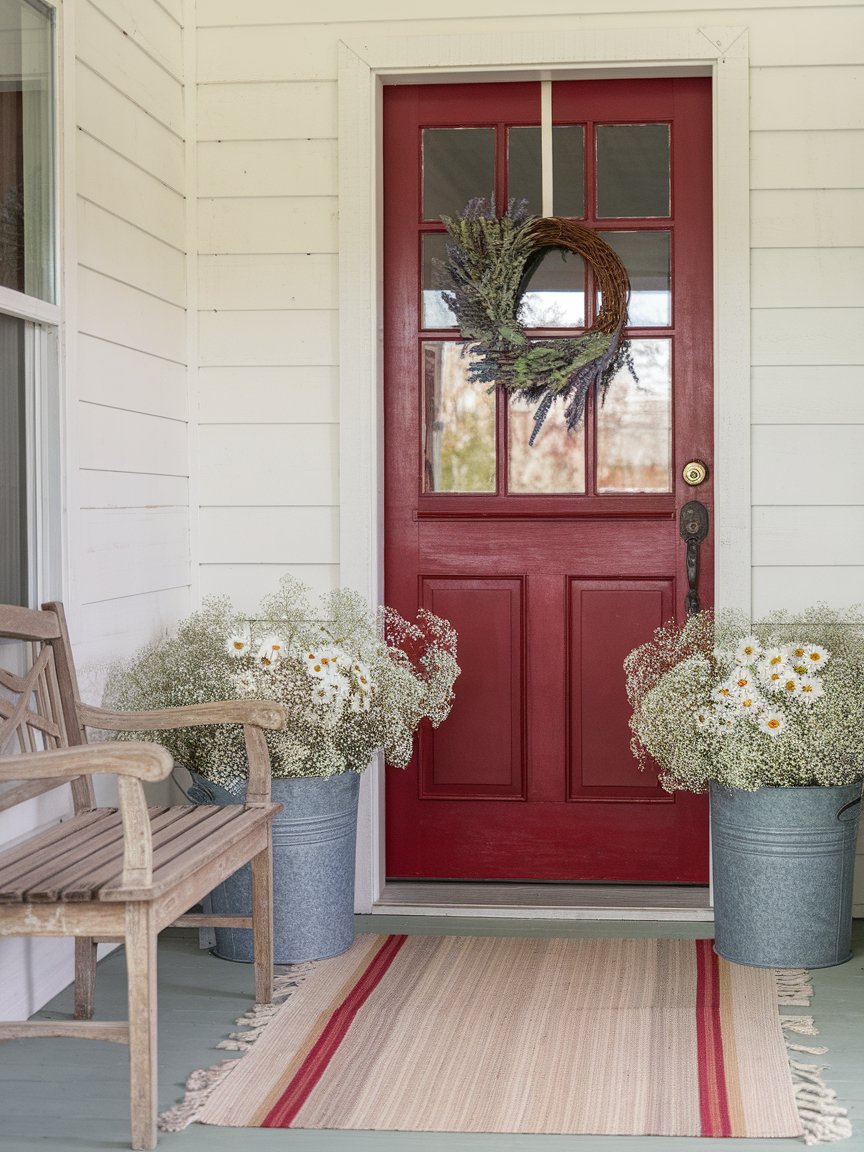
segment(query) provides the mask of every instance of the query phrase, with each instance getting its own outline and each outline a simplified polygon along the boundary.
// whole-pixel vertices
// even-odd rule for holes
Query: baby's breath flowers
[[[359,595],[342,588],[317,603],[309,588],[286,576],[275,594],[264,599],[252,621],[243,617],[223,598],[213,598],[179,625],[175,633],[155,641],[109,671],[105,696],[106,706],[121,710],[144,710],[239,698],[271,699],[288,705],[290,716],[285,729],[266,733],[274,777],[325,776],[365,769],[376,751],[381,749],[388,763],[403,768],[412,756],[414,731],[425,717],[437,727],[448,715],[459,670],[456,660],[457,635],[448,622],[422,609],[413,625],[389,607],[371,611]],[[168,747],[178,763],[223,786],[234,787],[246,774],[245,748],[240,726],[223,726],[122,734],[119,739],[154,739]]]
[[[841,614],[821,605],[797,616],[778,612],[755,624],[736,613],[701,613],[679,626],[673,621],[656,631],[652,640],[630,653],[625,662],[634,754],[644,768],[650,756],[660,767],[662,785],[669,790],[704,791],[711,780],[747,790],[770,786],[847,784],[864,777],[864,611],[858,607]]]

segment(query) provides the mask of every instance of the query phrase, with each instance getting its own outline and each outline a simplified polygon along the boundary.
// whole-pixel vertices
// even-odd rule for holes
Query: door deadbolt
[[[689,486],[697,486],[701,484],[706,480],[708,473],[707,467],[701,460],[692,460],[685,465],[682,472],[683,479]]]

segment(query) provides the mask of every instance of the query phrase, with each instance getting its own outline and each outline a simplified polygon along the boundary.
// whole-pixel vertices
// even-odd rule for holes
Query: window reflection
[[[438,233],[422,235],[422,279],[421,302],[421,327],[428,329],[456,327],[456,317],[443,299],[443,285],[446,280],[445,272],[441,264],[446,262],[448,235]]]
[[[549,328],[582,327],[585,323],[585,264],[581,257],[569,251],[561,249],[552,249],[545,252],[530,278],[523,297],[519,319],[524,327]]]
[[[668,327],[672,323],[671,298],[670,232],[653,230],[638,232],[602,232],[601,235],[619,255],[628,272],[631,288],[628,310],[628,324],[632,327]],[[598,294],[598,302],[603,295]]]
[[[488,393],[484,385],[471,383],[467,377],[470,358],[462,354],[462,346],[459,342],[427,341],[421,345],[424,409],[423,432],[424,492],[492,493],[496,490],[495,396]]]
[[[637,380],[623,367],[610,382],[603,405],[599,407],[597,415],[597,491],[601,493],[671,492],[671,458],[672,436],[671,341],[667,339],[633,339],[630,344]]]
[[[438,220],[443,215],[459,215],[471,198],[491,197],[494,203],[495,183],[494,159],[495,153],[494,129],[490,128],[423,129],[423,220]]]
[[[538,406],[513,397],[508,408],[508,489],[511,494],[585,493],[585,442],[584,421],[573,433],[568,433],[560,405],[553,408],[540,430],[533,446],[529,447],[529,441],[534,425],[534,413]]]
[[[598,125],[596,132],[597,196],[597,214],[601,217],[664,217],[670,215],[670,125],[662,124],[632,124]]]

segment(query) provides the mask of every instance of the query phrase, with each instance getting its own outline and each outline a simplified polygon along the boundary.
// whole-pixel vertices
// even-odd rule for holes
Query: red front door
[[[672,614],[681,617],[687,584],[678,519],[681,505],[697,497],[712,511],[711,93],[708,79],[553,82],[553,211],[598,229],[620,254],[632,278],[629,337],[638,380],[623,372],[610,385],[604,406],[590,403],[583,429],[569,437],[555,409],[534,447],[527,447],[532,413],[467,382],[458,332],[441,296],[435,260],[445,256],[442,214],[457,215],[471,197],[494,195],[499,213],[511,197],[525,197],[540,216],[540,84],[533,83],[396,87],[385,89],[385,599],[407,615],[421,604],[451,620],[459,634],[460,676],[451,717],[437,730],[422,731],[415,759],[406,771],[387,770],[387,869],[389,877],[706,883],[707,813],[704,797],[665,793],[631,758],[622,660]],[[545,337],[589,326],[598,306],[592,275],[576,257],[550,252],[529,285],[523,321]],[[682,467],[693,458],[709,464],[709,480],[694,490],[682,482]],[[712,603],[711,533],[701,555],[700,599]]]

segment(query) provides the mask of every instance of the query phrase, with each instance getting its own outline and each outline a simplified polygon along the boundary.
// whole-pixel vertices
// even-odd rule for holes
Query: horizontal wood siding
[[[336,421],[336,93],[338,40],[376,36],[528,35],[558,30],[746,25],[751,53],[752,250],[753,592],[756,611],[803,606],[822,597],[841,604],[864,598],[864,492],[858,462],[864,454],[864,260],[864,11],[859,4],[764,0],[752,7],[695,0],[546,0],[528,14],[519,0],[441,0],[432,16],[393,0],[325,0],[319,8],[287,6],[280,0],[197,0],[200,302],[202,368],[200,382],[203,588],[255,594],[283,569],[304,564],[319,577],[338,562],[335,533],[325,558],[322,514],[336,497],[337,441],[316,426]],[[300,525],[297,516],[309,517],[298,539],[273,541],[266,533]],[[243,542],[243,564],[231,559],[231,534]],[[294,462],[275,461],[281,448]]]
[[[187,357],[187,232],[183,30],[179,11],[157,0],[75,0],[76,56],[75,87],[78,292],[76,356],[69,373],[77,407],[75,490],[78,510],[70,542],[74,603],[70,623],[79,661],[123,655],[190,607],[189,420]],[[149,630],[142,624],[150,612]]]

